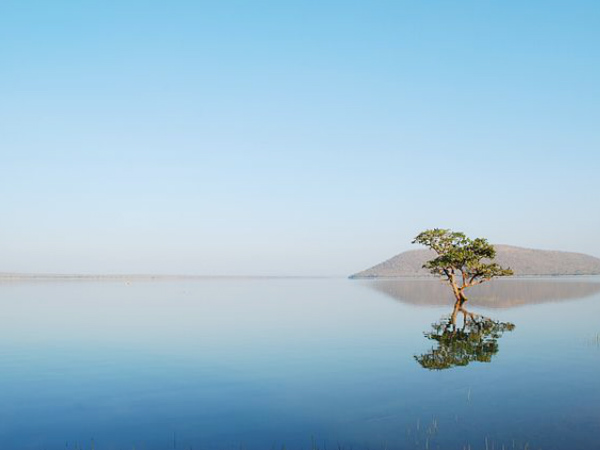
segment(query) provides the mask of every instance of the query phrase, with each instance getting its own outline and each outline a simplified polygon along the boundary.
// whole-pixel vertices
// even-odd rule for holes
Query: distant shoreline
[[[311,279],[345,279],[363,281],[373,281],[382,280],[391,281],[428,280],[435,281],[440,279],[432,275],[379,276],[346,276],[342,275],[330,276],[266,275],[262,276],[240,275],[178,275],[156,274],[62,274],[42,273],[38,274],[30,273],[0,273],[0,282],[23,281],[117,281],[122,282],[145,281],[191,281],[214,280],[258,280]],[[563,279],[574,278],[595,278],[600,277],[598,274],[544,274],[534,275],[529,274],[525,275],[514,275],[505,279],[520,279],[559,278]],[[504,279],[498,279],[494,281],[504,281]]]
[[[244,275],[177,275],[155,274],[62,274],[42,273],[38,274],[18,273],[0,273],[0,281],[44,281],[48,280],[75,281],[159,281],[197,280],[230,279],[318,279],[347,278],[343,275],[337,276],[319,276],[273,275],[256,276]]]

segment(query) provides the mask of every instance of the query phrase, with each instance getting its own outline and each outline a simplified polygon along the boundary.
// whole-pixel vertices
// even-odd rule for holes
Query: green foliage
[[[463,284],[457,287],[461,290],[465,288],[491,279],[496,277],[513,275],[511,268],[504,268],[492,261],[496,254],[494,247],[484,238],[469,239],[464,233],[438,228],[421,232],[412,242],[421,244],[437,252],[437,257],[427,262],[423,267],[429,269],[432,274],[444,277],[453,284],[456,276],[460,275]]]
[[[487,318],[476,321],[468,321],[461,329],[457,329],[448,318],[432,325],[432,331],[424,334],[427,338],[437,342],[437,348],[433,348],[430,352],[415,356],[416,361],[424,368],[432,370],[441,370],[459,366],[465,366],[472,362],[491,362],[493,356],[497,354],[499,349],[498,340],[505,332],[511,331],[515,328],[514,324],[493,321]]]

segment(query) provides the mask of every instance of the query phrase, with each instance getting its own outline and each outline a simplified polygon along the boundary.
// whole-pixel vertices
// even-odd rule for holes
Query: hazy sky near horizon
[[[447,227],[505,244],[585,252],[600,257],[600,128],[600,4],[596,1],[218,1],[4,1],[0,5],[0,153],[1,159],[0,272],[177,273],[216,275],[348,275],[412,247],[411,238],[424,228]]]

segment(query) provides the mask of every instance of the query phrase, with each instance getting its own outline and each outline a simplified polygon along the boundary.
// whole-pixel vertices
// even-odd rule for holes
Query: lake
[[[516,327],[499,333],[463,335],[463,341],[449,341],[432,331],[432,325],[451,312],[452,302],[445,286],[434,280],[260,279],[214,279],[181,281],[87,282],[0,282],[0,449],[245,449],[525,449],[600,449],[600,277],[498,280],[471,293],[470,310]],[[422,362],[435,358],[441,358],[435,367]]]

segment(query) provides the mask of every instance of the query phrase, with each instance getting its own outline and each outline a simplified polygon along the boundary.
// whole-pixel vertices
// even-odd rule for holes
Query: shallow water
[[[300,448],[409,449],[513,449],[600,449],[600,278],[502,280],[472,293],[471,310],[517,326],[501,336],[490,360],[442,370],[426,370],[414,358],[437,346],[424,336],[431,324],[450,311],[451,303],[437,281],[414,280],[276,279],[224,279],[158,282],[49,282],[0,284],[0,449],[45,449],[88,448],[103,449],[240,449]]]

